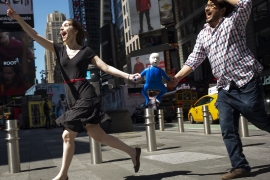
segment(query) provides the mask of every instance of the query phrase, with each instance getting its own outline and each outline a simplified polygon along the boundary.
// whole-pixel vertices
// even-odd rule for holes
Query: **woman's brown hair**
[[[89,36],[87,32],[83,29],[80,23],[73,19],[68,19],[67,21],[71,22],[71,26],[72,25],[74,29],[78,30],[78,32],[76,36],[76,41],[79,45],[84,46],[84,45],[88,45],[89,40]]]

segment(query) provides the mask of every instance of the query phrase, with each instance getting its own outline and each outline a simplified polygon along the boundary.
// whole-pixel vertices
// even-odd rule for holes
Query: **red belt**
[[[83,81],[87,79],[85,78],[78,78],[76,79],[71,79],[66,81],[65,79],[64,82],[65,83],[72,83],[80,81]]]

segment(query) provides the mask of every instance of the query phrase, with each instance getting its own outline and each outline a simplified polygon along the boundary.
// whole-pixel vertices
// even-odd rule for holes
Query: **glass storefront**
[[[261,77],[263,89],[264,98],[264,101],[267,113],[270,114],[270,76],[263,76]]]

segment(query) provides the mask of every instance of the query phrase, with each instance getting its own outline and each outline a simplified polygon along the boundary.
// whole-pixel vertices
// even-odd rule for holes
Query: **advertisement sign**
[[[159,0],[159,4],[160,18],[160,23],[163,25],[169,24],[174,22],[174,18],[173,9],[172,0]]]
[[[31,0],[0,0],[0,29],[21,29],[20,25],[13,19],[7,16],[6,14],[8,7],[6,4],[7,1],[11,6],[21,17],[23,19],[32,27],[34,27],[33,10],[33,1]]]
[[[33,49],[33,41],[26,33],[22,32],[0,32],[0,96],[17,96],[24,95],[26,90],[30,88],[34,84],[35,74],[35,65]]]
[[[159,6],[156,0],[129,0],[129,12],[132,30],[133,35],[151,31],[155,30],[163,28],[161,27],[160,21]]]
[[[131,74],[137,73],[141,73],[144,69],[145,68],[146,68],[151,65],[149,60],[150,54],[145,54],[147,55],[137,56],[135,57],[131,57],[131,67],[132,71]],[[165,70],[164,53],[162,52],[158,52],[158,53],[160,57],[160,61],[158,67],[159,67]]]

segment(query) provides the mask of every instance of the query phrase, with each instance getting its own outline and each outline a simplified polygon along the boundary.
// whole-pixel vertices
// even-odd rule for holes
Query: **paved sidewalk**
[[[134,173],[132,162],[126,154],[118,150],[106,146],[102,146],[102,155],[103,163],[96,165],[91,164],[91,160],[89,142],[89,138],[85,133],[81,133],[76,139],[76,148],[74,157],[70,168],[69,175],[70,180],[158,180],[218,180],[225,170],[231,167],[229,161],[222,139],[218,125],[212,126],[212,135],[204,135],[203,124],[185,124],[185,133],[179,133],[177,127],[177,122],[166,124],[164,132],[156,130],[158,151],[148,152],[146,144],[146,136],[144,124],[134,124],[134,132],[124,133],[112,134],[132,146],[142,148],[141,167],[139,173]],[[62,148],[62,140],[61,138],[62,128],[55,128],[50,130],[42,129],[28,129],[19,131],[20,143],[21,169],[21,173],[10,174],[8,170],[7,156],[5,136],[5,131],[0,131],[0,180],[50,180],[58,173],[61,164]],[[251,177],[239,179],[258,180],[268,180],[270,175],[270,147],[269,134],[257,129],[250,125],[249,128],[250,137],[242,138],[245,154],[252,167]]]

